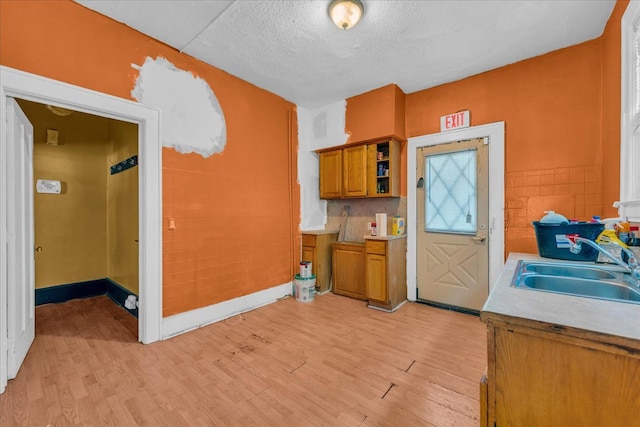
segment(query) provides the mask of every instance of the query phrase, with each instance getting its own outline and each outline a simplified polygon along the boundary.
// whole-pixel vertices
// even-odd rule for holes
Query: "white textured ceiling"
[[[469,1],[363,0],[365,11],[362,21],[353,28],[345,31],[338,28],[330,21],[327,11],[330,0],[238,0],[234,1],[116,0],[75,0],[80,4],[132,27],[181,51],[304,107],[311,108],[328,104],[395,82],[406,94],[457,80],[527,58],[583,42],[600,36],[615,4],[615,0],[531,0]]]

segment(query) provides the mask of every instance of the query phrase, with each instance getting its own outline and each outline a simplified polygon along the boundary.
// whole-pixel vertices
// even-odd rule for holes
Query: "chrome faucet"
[[[640,287],[640,267],[634,253],[630,250],[613,241],[609,242],[620,247],[622,251],[628,255],[628,260],[626,264],[621,258],[616,256],[595,242],[588,239],[576,236],[570,236],[569,238],[571,241],[570,252],[574,254],[580,253],[581,249],[581,244],[585,243],[597,250],[599,252],[606,256],[620,266],[636,280],[633,281],[636,286]]]

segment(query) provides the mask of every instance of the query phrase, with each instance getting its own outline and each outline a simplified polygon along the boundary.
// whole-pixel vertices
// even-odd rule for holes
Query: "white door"
[[[418,148],[416,155],[419,181],[416,199],[417,219],[417,299],[478,311],[482,308],[488,295],[489,286],[488,225],[489,214],[488,181],[488,146],[484,138]]]
[[[35,333],[34,227],[33,210],[33,171],[32,167],[33,145],[33,127],[13,97],[7,99],[7,132],[8,186],[7,190],[8,254],[7,274],[8,280],[8,370],[8,379],[15,378],[34,339]]]

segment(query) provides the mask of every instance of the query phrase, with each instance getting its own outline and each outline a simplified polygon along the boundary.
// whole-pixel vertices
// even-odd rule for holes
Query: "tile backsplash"
[[[505,253],[514,252],[537,252],[537,246],[532,222],[537,221],[544,216],[544,211],[552,210],[569,218],[574,218],[582,221],[589,220],[594,215],[602,215],[602,172],[598,165],[582,167],[569,167],[513,172],[506,172],[505,201]]]
[[[336,200],[329,200],[327,206],[327,213],[328,217],[325,229],[333,229],[338,230],[342,221],[342,212],[345,207],[349,207],[349,215],[347,221],[345,236],[345,241],[364,242],[364,236],[372,234],[367,228],[367,222],[375,222],[375,213],[386,213],[388,222],[387,229],[389,234],[391,230],[391,221],[394,216],[400,216],[407,219],[407,208],[406,197],[399,198],[379,198]]]

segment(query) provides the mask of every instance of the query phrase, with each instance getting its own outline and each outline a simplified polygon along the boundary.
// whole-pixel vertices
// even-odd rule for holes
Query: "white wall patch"
[[[207,82],[198,77],[194,77],[191,73],[177,68],[162,56],[154,60],[148,56],[142,66],[131,65],[140,71],[131,95],[141,103],[161,110],[161,137],[163,146],[172,148],[181,153],[197,153],[206,158],[215,153],[223,152],[226,142],[226,124],[222,109],[216,97]]]
[[[309,110],[297,105],[298,127],[298,181],[300,185],[300,195],[301,217],[300,229],[303,231],[323,229],[327,219],[327,201],[319,199],[319,165],[318,156],[314,151],[320,149],[345,144],[349,136],[345,132],[346,101],[340,101],[326,106],[311,110]]]

